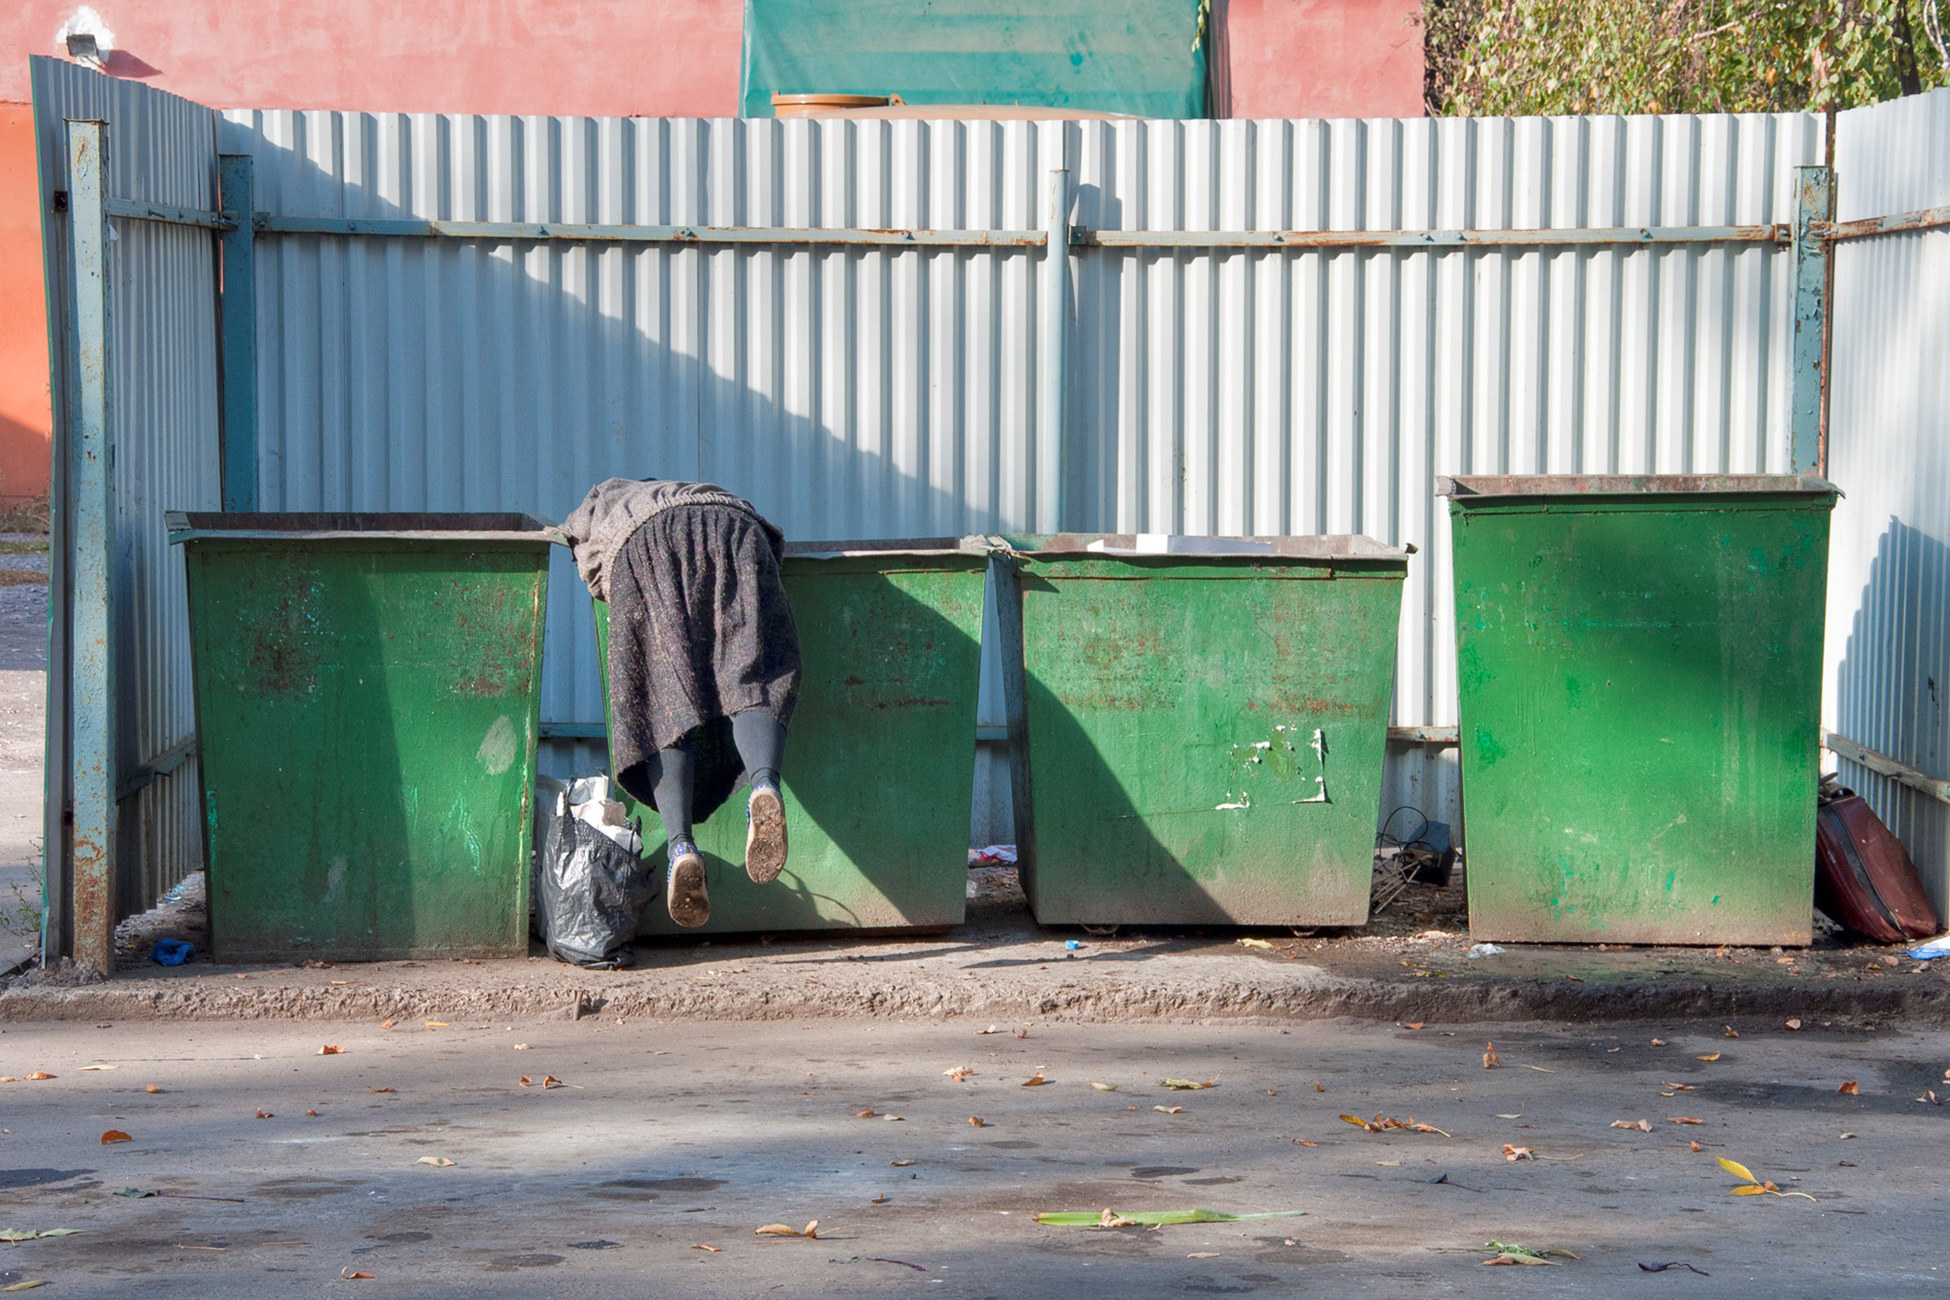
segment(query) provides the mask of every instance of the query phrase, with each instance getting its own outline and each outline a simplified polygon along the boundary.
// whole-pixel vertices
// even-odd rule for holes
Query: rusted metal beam
[[[219,213],[151,202],[109,198],[104,203],[108,217],[198,227],[219,231],[230,229],[232,225]]]
[[[1794,169],[1797,204],[1793,249],[1794,296],[1792,306],[1793,331],[1791,348],[1789,411],[1791,453],[1790,468],[1795,473],[1819,473],[1822,465],[1827,381],[1826,336],[1829,255],[1827,245],[1815,232],[1816,223],[1832,220],[1834,172],[1826,166],[1801,166]]]
[[[1842,222],[1818,222],[1814,229],[1817,236],[1831,242],[1869,238],[1883,235],[1940,229],[1950,226],[1950,205]]]
[[[1712,243],[1786,245],[1792,237],[1788,224],[1771,225],[1522,229],[1216,231],[1101,230],[1074,228],[1071,234],[1072,245],[1109,248],[1334,250],[1339,249],[1473,249],[1579,247],[1625,245],[1649,246]]]
[[[78,969],[103,975],[112,974],[115,884],[116,802],[112,599],[114,511],[109,439],[111,399],[109,232],[106,204],[108,129],[101,121],[68,121],[73,308],[70,344],[75,361],[73,444],[67,449],[72,485],[72,812],[68,832],[72,864],[72,958]]]
[[[1456,747],[1459,743],[1459,729],[1454,726],[1390,726],[1386,732],[1389,743],[1423,745],[1438,748]]]
[[[1930,776],[1889,756],[1868,748],[1834,732],[1825,732],[1824,746],[1839,757],[1946,803],[1950,803],[1950,782]]]
[[[1045,231],[1018,230],[745,227],[383,219],[286,216],[257,211],[251,225],[257,234],[446,239],[480,242],[543,242],[708,245],[860,246],[905,248],[1037,248],[1047,243]]]

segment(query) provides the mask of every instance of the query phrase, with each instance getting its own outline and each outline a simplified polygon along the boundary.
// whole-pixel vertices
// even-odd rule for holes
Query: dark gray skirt
[[[729,797],[744,772],[731,737],[730,716],[756,708],[789,725],[801,677],[796,626],[779,577],[779,558],[762,522],[744,511],[716,504],[665,509],[638,528],[619,552],[610,575],[609,655],[612,759],[618,784],[637,801],[654,807],[652,791],[660,774],[657,751],[678,745],[692,752],[696,774],[692,816],[702,822]]]

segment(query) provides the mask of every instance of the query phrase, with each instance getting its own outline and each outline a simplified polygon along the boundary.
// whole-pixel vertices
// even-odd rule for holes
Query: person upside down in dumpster
[[[608,661],[613,779],[629,796],[659,812],[667,835],[666,903],[678,926],[702,927],[710,916],[705,864],[693,836],[693,819],[706,820],[748,780],[745,870],[755,883],[773,882],[787,861],[787,836],[780,772],[786,733],[797,699],[802,671],[796,625],[779,576],[784,535],[745,500],[713,484],[612,478],[597,484],[563,524],[579,571],[594,597],[609,603]]]

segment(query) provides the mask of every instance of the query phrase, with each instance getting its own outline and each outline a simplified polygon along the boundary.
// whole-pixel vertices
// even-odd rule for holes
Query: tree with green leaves
[[[1620,114],[1809,111],[1855,107],[1950,84],[1947,0],[1424,0],[1422,15],[1427,51],[1426,106],[1430,115]]]

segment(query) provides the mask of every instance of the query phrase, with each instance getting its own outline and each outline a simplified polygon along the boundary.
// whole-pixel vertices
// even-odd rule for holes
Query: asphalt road
[[[1730,1040],[1719,1024],[1389,1026],[1348,1024],[1101,1025],[837,1020],[661,1024],[603,1016],[518,1023],[54,1022],[0,1028],[0,1139],[0,1226],[76,1232],[0,1248],[0,1285],[45,1278],[52,1296],[621,1296],[947,1296],[1426,1295],[1433,1289],[1500,1295],[1939,1296],[1944,1288],[1937,1235],[1943,1171],[1950,1033],[1753,1028]],[[1235,1214],[1299,1211],[1294,1217],[1143,1228],[1038,1225],[1039,1210],[1125,1213],[1201,1208]],[[1549,1265],[1485,1267],[1490,1240],[1574,1253]],[[1724,1155],[1791,1195],[1736,1196]],[[1443,1132],[1357,1130],[1342,1115],[1421,1122]],[[818,1237],[756,1235],[760,1226],[815,1221]],[[1217,1086],[1175,1091],[1164,1078]]]

